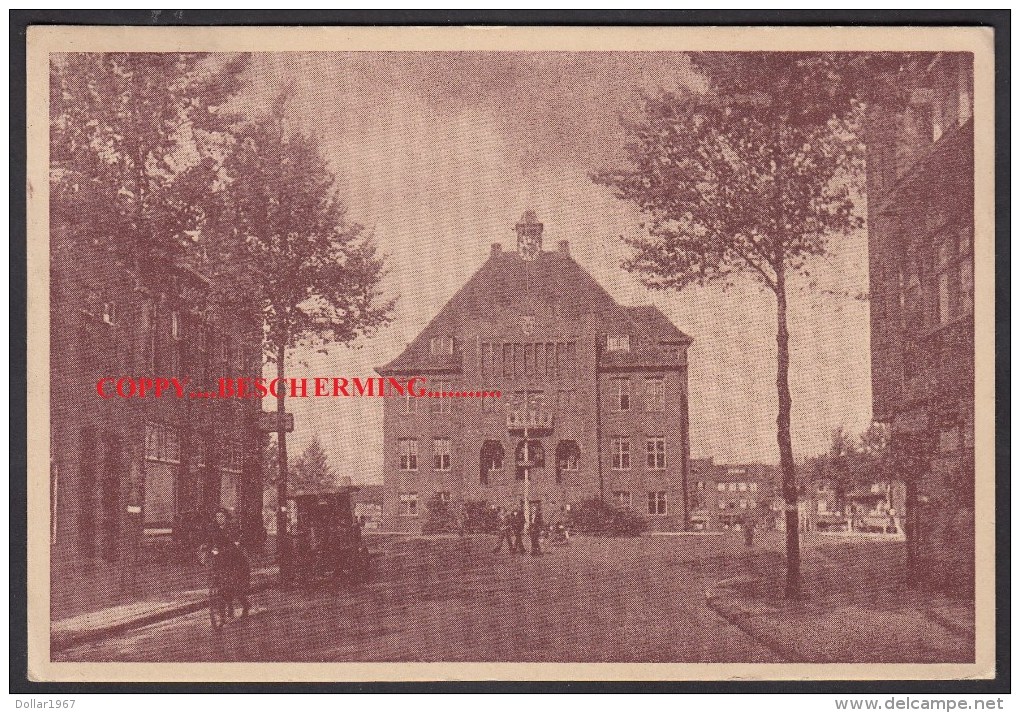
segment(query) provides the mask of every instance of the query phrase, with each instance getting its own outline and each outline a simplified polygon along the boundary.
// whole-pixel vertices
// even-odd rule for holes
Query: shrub
[[[465,520],[464,527],[466,532],[473,533],[491,533],[497,531],[498,519],[495,510],[491,507],[487,501],[475,500],[469,500],[464,503]]]
[[[425,505],[425,514],[422,524],[422,534],[442,534],[456,531],[457,527],[456,517],[449,503],[435,494]]]
[[[647,528],[647,522],[641,515],[629,508],[619,508],[599,500],[594,499],[581,502],[572,506],[570,512],[570,524],[572,529],[579,533],[607,536],[624,536],[631,537],[640,536]]]

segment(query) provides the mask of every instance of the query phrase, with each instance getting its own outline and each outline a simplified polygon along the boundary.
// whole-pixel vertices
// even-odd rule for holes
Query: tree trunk
[[[289,519],[287,510],[288,494],[288,462],[286,424],[284,420],[286,391],[284,379],[285,373],[285,343],[281,343],[277,351],[277,378],[278,466],[277,496],[278,500],[277,517],[277,554],[281,581],[285,583],[292,579],[292,561],[288,523]]]
[[[791,412],[792,400],[789,385],[789,336],[787,322],[787,307],[784,272],[781,265],[776,272],[777,318],[777,385],[778,401],[777,434],[782,475],[782,487],[785,505],[787,571],[785,593],[788,600],[801,597],[801,582],[799,540],[798,496],[791,437]]]

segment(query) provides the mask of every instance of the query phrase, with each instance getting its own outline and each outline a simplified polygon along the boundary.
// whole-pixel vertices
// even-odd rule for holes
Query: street
[[[492,554],[494,538],[478,536],[386,540],[371,583],[352,589],[311,588],[273,589],[254,595],[253,615],[214,633],[205,610],[59,652],[55,661],[316,661],[777,662],[777,655],[713,612],[706,604],[706,591],[721,579],[743,574],[749,557],[777,559],[778,536],[769,537],[764,549],[747,553],[738,534],[711,536],[647,536],[636,539],[574,538],[569,546],[549,547],[543,556]]]

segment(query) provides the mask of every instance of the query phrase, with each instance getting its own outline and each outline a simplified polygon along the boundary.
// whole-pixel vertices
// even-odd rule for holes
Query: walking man
[[[512,553],[514,550],[514,544],[512,538],[512,533],[510,520],[501,506],[496,509],[497,523],[498,541],[493,553],[500,553],[504,539]]]
[[[510,551],[523,554],[526,551],[523,542],[523,537],[526,521],[523,509],[516,509],[511,517],[511,522],[514,539]]]

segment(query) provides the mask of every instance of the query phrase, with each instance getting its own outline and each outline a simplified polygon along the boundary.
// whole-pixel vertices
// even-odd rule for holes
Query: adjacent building
[[[429,390],[441,392],[499,392],[500,398],[386,398],[384,410],[384,485],[383,526],[385,530],[418,531],[429,502],[442,502],[457,513],[484,505],[516,508],[526,501],[547,520],[580,501],[600,498],[644,514],[653,530],[686,528],[689,445],[687,354],[691,340],[653,306],[620,306],[571,256],[566,240],[551,252],[543,249],[543,226],[529,210],[516,225],[517,252],[504,251],[499,243],[493,244],[489,258],[399,357],[377,370],[382,376],[426,376]]]
[[[962,52],[924,55],[896,77],[887,99],[870,107],[867,123],[867,181],[870,269],[873,410],[875,419],[892,425],[892,445],[906,487],[907,535],[912,569],[921,579],[931,573],[943,584],[968,591],[973,589],[974,539],[974,203],[973,57]]]
[[[87,563],[98,557],[113,563],[138,550],[149,537],[185,536],[209,520],[216,506],[232,508],[247,533],[262,533],[258,416],[261,406],[257,400],[212,400],[187,398],[190,393],[211,389],[220,376],[253,375],[261,372],[260,329],[243,329],[238,316],[216,315],[207,309],[208,280],[183,260],[170,255],[145,257],[127,238],[117,245],[75,233],[75,227],[55,221],[52,226],[50,317],[50,447],[51,543],[55,573],[62,562]],[[185,396],[101,397],[96,389],[100,378],[188,378]],[[116,393],[115,382],[107,382],[104,391]]]
[[[691,460],[691,488],[690,501],[692,528],[699,530],[726,530],[741,529],[748,518],[753,518],[757,528],[768,528],[774,526],[773,503],[778,492],[775,467],[762,464],[715,464],[712,458]]]
[[[369,532],[381,529],[383,508],[383,486],[376,484],[358,486],[358,490],[353,495],[355,517],[363,518],[363,528]]]

